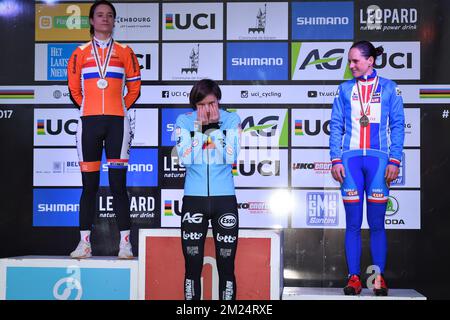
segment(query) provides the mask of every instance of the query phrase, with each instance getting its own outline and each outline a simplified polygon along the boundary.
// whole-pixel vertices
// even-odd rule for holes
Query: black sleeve
[[[202,132],[204,135],[206,131],[211,130],[215,130],[220,129],[218,122],[214,122],[216,123],[211,123],[207,125],[203,125],[202,128]]]

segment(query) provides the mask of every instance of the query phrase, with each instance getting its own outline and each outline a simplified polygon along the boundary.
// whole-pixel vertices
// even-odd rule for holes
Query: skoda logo
[[[236,226],[237,223],[237,219],[235,215],[231,213],[228,213],[223,215],[219,218],[219,222],[220,226],[226,229],[230,229]]]
[[[56,99],[60,99],[62,96],[62,94],[60,90],[55,90],[53,93],[53,97]]]
[[[399,205],[397,199],[392,196],[388,196],[388,198],[386,210],[386,216],[392,216],[396,214],[397,213],[399,209]]]

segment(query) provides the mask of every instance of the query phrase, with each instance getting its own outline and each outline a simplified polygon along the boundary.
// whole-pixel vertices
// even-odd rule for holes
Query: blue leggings
[[[345,237],[346,255],[349,273],[360,275],[361,240],[361,228],[363,217],[364,190],[367,198],[367,218],[370,229],[371,252],[373,264],[379,267],[381,273],[384,273],[387,251],[387,245],[385,229],[385,216],[386,208],[389,192],[384,176],[386,167],[388,162],[388,156],[386,153],[374,150],[366,150],[366,156],[361,149],[344,152],[342,159],[346,176],[342,185],[341,189],[346,215],[346,233]]]

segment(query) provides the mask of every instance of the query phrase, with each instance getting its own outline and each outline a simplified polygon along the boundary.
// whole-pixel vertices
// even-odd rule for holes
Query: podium
[[[304,287],[284,287],[282,300],[426,300],[426,297],[412,289],[389,289],[389,296],[375,296],[371,289],[363,289],[360,295],[350,296],[344,295],[342,288],[326,288]]]
[[[79,260],[64,256],[26,256],[0,259],[0,300],[137,300],[184,300],[184,259],[181,246],[181,229],[171,229],[141,229],[139,235],[139,257],[131,260],[120,260],[115,257],[95,257]],[[283,287],[283,232],[276,230],[254,230],[240,229],[239,240],[235,263],[235,269],[238,300],[412,300],[427,300],[424,296],[412,289],[389,289],[389,296],[383,297],[375,296],[371,290],[364,288],[360,296],[345,296],[341,288]],[[218,299],[218,275],[215,257],[215,248],[212,230],[209,229],[205,243],[205,252],[202,279],[202,300]]]
[[[235,264],[237,295],[237,300],[280,300],[282,291],[283,271],[283,259],[281,247],[282,239],[282,231],[270,230],[250,230],[240,229]],[[158,300],[162,299],[179,300],[184,299],[184,259],[181,246],[181,234],[180,229],[141,229],[139,239],[139,299]],[[205,242],[205,250],[202,278],[202,299],[209,300],[218,300],[218,275],[215,257],[215,250],[214,241],[211,228],[209,228]]]
[[[0,300],[133,300],[138,298],[138,260],[119,260],[115,257],[96,257],[80,260],[72,259],[67,256],[25,256],[10,258],[0,259]]]

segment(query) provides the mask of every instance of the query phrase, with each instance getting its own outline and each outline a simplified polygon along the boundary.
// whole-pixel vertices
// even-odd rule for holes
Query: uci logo
[[[296,131],[296,135],[302,135],[315,136],[319,135],[322,130],[325,135],[330,135],[330,120],[326,120],[326,121],[322,123],[322,120],[316,119],[318,120],[294,120],[299,123],[302,128],[302,134],[298,134]]]
[[[71,119],[64,122],[60,119],[56,120],[56,127],[51,118],[46,120],[37,120],[38,134],[42,134],[57,135],[61,134],[64,129],[65,134],[72,135],[76,135],[76,126],[78,123],[78,119]],[[75,129],[74,127],[75,124]]]
[[[384,53],[377,59],[378,63],[376,61],[374,64],[375,67],[380,69],[386,67],[386,65],[388,65],[394,69],[411,69],[412,67],[412,54],[411,52],[405,53],[399,52],[397,52],[392,54],[388,57],[386,53]]]
[[[241,125],[244,133],[250,132],[250,135],[254,136],[271,137],[275,135],[276,133],[279,117],[277,116],[268,116],[261,119],[255,127],[254,117],[250,116],[243,120]]]
[[[264,160],[256,164],[256,161],[253,160],[248,162],[239,161],[239,171],[242,176],[253,176],[256,170],[261,176],[280,176],[280,160]],[[247,171],[245,167],[249,163],[250,167]]]
[[[140,69],[151,70],[151,54],[143,54],[137,53],[136,56],[139,60],[140,63],[143,63],[139,65]]]
[[[219,218],[219,222],[220,226],[226,229],[230,229],[236,226],[237,223],[237,219],[235,215],[231,213],[228,213],[223,215]]]
[[[206,29],[215,29],[215,14],[211,14],[201,13],[193,16],[190,14],[186,14],[182,19],[181,14],[174,14],[168,13],[170,14],[166,14],[166,29],[170,30],[171,29],[175,29],[184,30],[188,29],[193,25],[197,29],[203,30]]]

